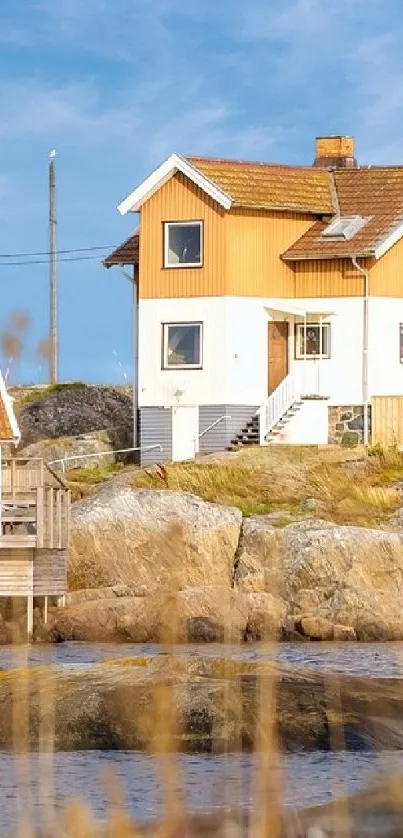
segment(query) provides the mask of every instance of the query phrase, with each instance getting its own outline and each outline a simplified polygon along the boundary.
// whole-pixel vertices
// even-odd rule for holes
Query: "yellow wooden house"
[[[323,444],[345,440],[403,442],[399,402],[403,392],[403,167],[367,166],[357,163],[353,138],[346,136],[318,137],[313,165],[295,166],[172,155],[133,190],[118,208],[121,214],[138,213],[135,233],[106,259],[105,266],[133,266],[135,316],[138,323],[138,404],[141,448],[161,443],[165,452],[143,451],[142,461],[189,459],[200,451],[215,451],[239,444]]]

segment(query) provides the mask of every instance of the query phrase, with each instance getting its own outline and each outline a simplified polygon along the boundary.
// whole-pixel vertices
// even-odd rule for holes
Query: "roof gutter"
[[[356,254],[354,257],[350,254],[343,254],[332,252],[316,254],[309,254],[288,255],[286,251],[279,257],[285,261],[294,262],[322,261],[338,259],[339,260],[344,260],[360,258],[370,258],[375,255],[373,251],[369,252],[369,251]]]
[[[369,334],[369,271],[357,262],[357,257],[351,257],[354,268],[363,276],[364,280],[363,309],[363,334],[362,357],[362,389],[363,411],[363,437],[364,445],[368,445],[369,439],[369,397],[368,378],[369,356],[369,342],[368,338]]]

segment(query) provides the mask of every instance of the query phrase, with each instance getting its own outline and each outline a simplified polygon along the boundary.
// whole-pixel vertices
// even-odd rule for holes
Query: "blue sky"
[[[48,206],[47,180],[48,150],[57,148],[58,210],[58,245],[60,249],[105,246],[105,252],[125,239],[135,225],[135,217],[121,218],[115,207],[139,181],[172,152],[236,157],[290,163],[311,163],[316,134],[349,133],[356,137],[358,159],[363,163],[403,163],[403,10],[400,0],[187,0],[5,0],[0,5],[0,254],[46,251]],[[106,272],[98,259],[59,264],[60,378],[123,383],[132,376],[130,286],[117,269]],[[35,356],[35,347],[48,331],[48,265],[6,266],[0,256],[0,273],[3,290],[0,325],[5,330],[14,311],[27,310],[32,320],[22,359],[11,372],[13,381],[46,381],[47,370]]]

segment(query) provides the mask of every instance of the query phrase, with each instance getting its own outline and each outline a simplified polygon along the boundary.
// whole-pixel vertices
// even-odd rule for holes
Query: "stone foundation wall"
[[[363,404],[359,405],[341,405],[329,407],[329,444],[335,444],[352,445],[363,443],[363,427],[364,423],[363,410]],[[369,416],[369,436],[371,432],[371,407],[368,408]]]

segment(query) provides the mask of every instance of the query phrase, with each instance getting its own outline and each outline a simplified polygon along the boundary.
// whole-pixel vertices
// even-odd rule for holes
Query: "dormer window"
[[[201,267],[203,256],[202,251],[203,229],[203,225],[201,221],[193,222],[168,222],[164,224],[164,268],[191,267]]]
[[[333,220],[329,226],[322,232],[322,236],[326,238],[342,240],[350,240],[368,223],[369,219],[361,216],[352,216],[348,217],[339,217]]]

